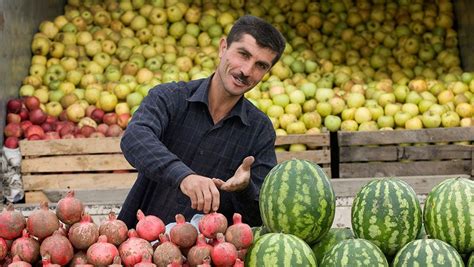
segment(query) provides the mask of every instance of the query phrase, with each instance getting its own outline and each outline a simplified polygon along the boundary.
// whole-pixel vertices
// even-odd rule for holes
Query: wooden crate
[[[21,170],[27,203],[36,203],[43,200],[52,201],[60,199],[69,189],[74,189],[79,197],[94,202],[109,202],[122,199],[126,195],[133,184],[137,175],[136,171],[125,159],[120,148],[120,138],[85,138],[81,139],[67,139],[28,141],[24,140],[20,142],[20,149],[22,156]],[[285,145],[298,143],[311,144],[317,146],[314,150],[295,152],[277,152],[278,163],[293,158],[306,159],[320,164],[330,175],[330,159],[329,134],[319,134],[317,135],[302,135],[282,136],[277,138],[276,145]]]
[[[474,127],[459,127],[455,128],[442,128],[413,130],[361,132],[341,132],[337,133],[339,168],[339,177],[344,178],[369,177],[400,176],[452,175],[463,174],[473,176],[474,156],[473,144],[474,136]]]

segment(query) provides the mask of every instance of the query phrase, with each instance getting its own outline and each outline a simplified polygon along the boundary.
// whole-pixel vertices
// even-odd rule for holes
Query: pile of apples
[[[430,1],[331,1],[315,2],[307,0],[265,0],[261,1],[221,0],[200,1],[194,0],[68,0],[64,13],[51,21],[42,22],[30,45],[33,53],[29,73],[19,90],[20,98],[35,96],[40,102],[40,109],[50,117],[65,118],[76,125],[84,118],[93,118],[91,110],[101,110],[105,114],[114,113],[119,117],[131,117],[151,88],[157,84],[174,81],[184,81],[207,77],[213,72],[218,62],[218,45],[220,38],[228,32],[236,19],[245,14],[251,14],[263,18],[277,27],[285,36],[287,45],[282,58],[255,88],[247,93],[246,97],[270,118],[278,135],[313,133],[324,131],[359,131],[385,129],[414,129],[436,127],[471,126],[474,109],[474,75],[461,69],[454,22],[453,5],[450,0]]]

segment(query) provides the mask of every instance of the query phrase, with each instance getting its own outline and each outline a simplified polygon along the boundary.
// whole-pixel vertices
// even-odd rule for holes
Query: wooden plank
[[[28,192],[25,192],[25,203],[41,203],[39,202],[45,201],[50,202],[50,201],[46,195],[41,191],[32,191]]]
[[[298,134],[283,136],[277,136],[275,143],[275,145],[300,144],[309,144],[319,146],[329,146],[330,144],[329,134],[328,133],[324,133],[322,134]]]
[[[295,152],[284,151],[280,152],[276,152],[277,160],[278,163],[295,158],[308,160],[317,163],[322,164],[331,162],[330,152],[327,148],[326,150],[311,150]]]
[[[34,173],[57,172],[73,172],[96,171],[125,170],[132,170],[134,169],[126,160],[122,154],[110,154],[108,155],[87,155],[65,156],[48,157],[26,158],[22,160],[21,169],[21,173]]]
[[[459,145],[433,145],[411,146],[397,146],[385,145],[387,146],[370,147],[362,146],[344,147],[340,147],[340,162],[356,162],[379,161],[419,160],[432,160],[455,159],[471,159],[472,157],[473,146]]]
[[[338,140],[339,146],[370,145],[374,144],[378,145],[389,144],[414,143],[429,142],[427,143],[443,142],[470,141],[474,140],[474,127],[455,127],[453,128],[435,128],[431,129],[409,130],[381,131],[342,132],[344,131],[338,132]]]
[[[61,155],[86,154],[113,153],[121,153],[120,144],[120,137],[107,137],[105,138],[89,138],[67,139],[43,140],[30,141],[24,140],[20,141],[20,151],[23,156]]]
[[[339,176],[342,178],[365,177],[377,177],[400,176],[412,176],[420,174],[427,175],[439,175],[462,174],[471,174],[471,160],[448,160],[446,161],[423,161],[401,162],[376,162],[354,163],[343,163],[339,164]]]
[[[468,179],[473,179],[469,175],[461,174],[459,175],[442,175],[420,176],[413,176],[397,177],[405,181],[414,189],[417,194],[428,194],[432,189],[435,186],[446,179],[460,177]],[[353,178],[337,179],[331,179],[332,186],[335,192],[336,196],[341,197],[348,197],[355,196],[359,191],[362,187],[375,178]]]
[[[91,173],[69,174],[56,174],[34,175],[25,175],[22,177],[23,181],[24,190],[34,190],[57,189],[88,189],[105,188],[109,189],[124,188],[130,188],[136,180],[137,174],[136,172],[132,172],[128,173]]]
[[[103,189],[75,190],[75,197],[86,203],[123,203],[127,195],[130,190],[129,188],[123,188],[121,189]],[[69,190],[44,190],[43,193],[53,202],[57,202],[66,195]]]

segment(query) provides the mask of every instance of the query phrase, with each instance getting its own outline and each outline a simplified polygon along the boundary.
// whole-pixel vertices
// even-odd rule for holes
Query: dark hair
[[[272,25],[264,20],[260,18],[250,15],[246,15],[241,17],[235,22],[228,35],[226,41],[228,46],[230,46],[232,42],[240,40],[244,34],[248,34],[255,38],[258,45],[265,48],[268,48],[277,53],[277,56],[273,59],[272,64],[273,65],[279,60],[285,48],[286,41],[282,34]]]

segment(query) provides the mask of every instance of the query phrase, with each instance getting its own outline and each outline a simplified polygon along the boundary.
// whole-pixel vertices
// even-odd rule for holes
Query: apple
[[[384,109],[384,113],[385,115],[394,116],[397,112],[401,110],[402,105],[398,103],[390,103],[386,105]]]
[[[370,111],[367,107],[358,107],[355,112],[354,115],[354,119],[357,123],[361,124],[362,122],[371,121],[372,119],[372,115]]]
[[[25,132],[27,128],[31,126],[32,125],[34,124],[30,121],[28,120],[24,120],[26,121],[21,121],[20,126],[23,132]]]
[[[278,105],[284,108],[285,107],[290,103],[290,99],[288,95],[284,93],[283,94],[279,94],[272,97],[272,100],[275,105]]]
[[[103,119],[105,113],[102,109],[98,108],[95,108],[92,112],[90,117],[95,121],[98,123],[101,123]]]
[[[52,102],[49,102],[45,105],[46,109],[46,113],[49,115],[57,117],[60,115],[63,110],[63,108],[59,102],[55,101],[50,101]]]
[[[19,138],[15,136],[10,136],[5,139],[4,146],[11,149],[15,149],[18,148],[19,140]]]
[[[38,125],[32,125],[26,129],[25,133],[25,137],[29,139],[27,140],[30,140],[31,136],[35,135],[39,137],[39,139],[42,139],[44,136],[44,131],[42,127]]]
[[[107,129],[105,136],[110,137],[117,137],[121,135],[123,133],[123,129],[117,124],[111,124]]]
[[[21,116],[18,114],[12,113],[8,113],[7,116],[7,124],[13,122],[20,123],[21,121]]]
[[[72,134],[73,134],[75,130],[75,128],[74,124],[68,123],[64,123],[66,124],[58,124],[56,128],[56,132],[58,132],[62,139],[65,135]],[[59,126],[60,125],[62,126]]]
[[[13,113],[17,114],[20,113],[23,104],[21,100],[16,98],[14,99],[10,99],[7,103],[7,112],[9,113]]]
[[[318,102],[325,102],[329,101],[329,99],[333,98],[335,93],[334,92],[332,88],[319,88],[316,90],[315,97]],[[365,97],[364,100],[365,102]]]
[[[388,127],[393,128],[395,124],[393,116],[385,115],[381,115],[383,116],[378,117],[377,122],[378,127],[381,128],[386,128]]]
[[[322,116],[320,117],[325,117],[331,114],[332,112],[332,107],[330,103],[326,102],[318,102],[316,106],[316,111]]]
[[[108,125],[117,124],[118,116],[115,112],[108,112],[103,115],[102,121],[106,124]]]
[[[412,116],[408,113],[400,110],[393,115],[394,117],[395,124],[399,127],[405,127],[406,123],[411,117]]]
[[[115,107],[115,112],[118,116],[119,115],[126,113],[130,113],[130,108],[126,102],[122,102],[118,103]]]
[[[286,129],[289,124],[293,122],[297,121],[297,117],[293,114],[282,114],[278,119],[280,127],[281,128]]]
[[[125,129],[130,121],[131,115],[130,113],[121,113],[123,114],[119,114],[117,118],[117,124],[123,129]]]
[[[340,129],[342,131],[357,131],[359,127],[358,123],[354,120],[350,119],[349,120],[345,120],[341,122]]]
[[[40,125],[47,120],[47,115],[42,109],[38,108],[31,111],[30,111],[29,115],[29,119],[33,124]]]
[[[319,128],[321,125],[321,116],[316,112],[306,112],[308,113],[304,113],[301,117],[301,120],[304,124],[307,129],[315,128]]]
[[[99,99],[99,105],[105,112],[109,112],[114,110],[118,102],[118,99],[116,95],[108,93],[102,92]]]
[[[456,112],[452,111],[447,111],[441,115],[441,123],[443,127],[456,127],[460,125],[460,120],[461,120],[459,116]]]
[[[340,129],[341,123],[341,118],[337,116],[333,115],[329,115],[325,117],[324,121],[324,125],[329,131],[334,132],[338,131]]]
[[[463,127],[469,127],[474,126],[474,120],[471,118],[462,118],[460,121],[460,126]]]
[[[474,108],[472,104],[468,103],[460,103],[456,106],[455,110],[458,115],[463,118],[469,118],[473,116],[474,114]]]
[[[405,123],[405,128],[409,130],[423,129],[423,123],[419,116],[418,116],[408,119]]]
[[[286,129],[288,134],[304,134],[306,131],[307,130],[305,124],[301,121],[297,121],[289,124]]]
[[[408,113],[413,117],[419,114],[419,109],[417,105],[413,103],[405,103],[404,105],[403,103],[401,110]]]
[[[39,108],[41,102],[40,101],[36,96],[28,96],[24,98],[24,103],[27,109],[30,111],[34,110]]]
[[[20,124],[20,123],[13,122],[7,124],[4,129],[4,135],[7,137],[13,136],[19,138],[23,135],[23,130]]]
[[[42,129],[43,129],[45,133],[48,132],[56,130],[54,129],[54,125],[48,122],[45,122],[40,125]]]
[[[424,127],[427,128],[436,128],[440,126],[441,124],[441,118],[440,114],[435,113],[431,111],[427,111],[423,113],[421,119]]]
[[[278,118],[282,115],[284,114],[284,108],[278,105],[272,104],[267,109],[266,113],[269,117],[274,118]]]
[[[72,121],[73,122],[79,122],[85,115],[85,108],[83,108],[79,103],[75,103],[67,107],[66,112],[68,120]]]
[[[367,121],[362,123],[361,123],[358,128],[358,131],[376,131],[378,130],[378,126],[376,122],[374,121]]]
[[[61,138],[59,133],[55,131],[49,131],[51,132],[46,132],[44,138],[44,140],[48,140],[59,139]]]
[[[96,132],[100,132],[105,135],[106,132],[109,126],[110,125],[103,123],[101,123],[97,126],[96,131]]]

